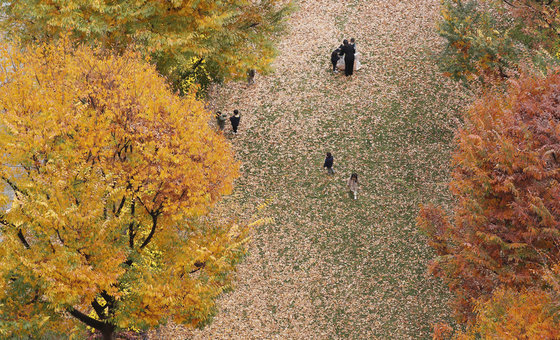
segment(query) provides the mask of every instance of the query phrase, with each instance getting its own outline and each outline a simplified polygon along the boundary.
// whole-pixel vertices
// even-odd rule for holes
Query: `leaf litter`
[[[415,219],[419,203],[452,201],[447,186],[453,134],[460,121],[460,111],[469,103],[470,93],[440,75],[435,64],[435,54],[443,44],[435,29],[440,0],[299,0],[289,22],[289,30],[278,43],[279,55],[274,63],[275,73],[256,76],[255,84],[229,83],[211,89],[209,109],[229,112],[239,108],[242,115],[240,132],[236,137],[226,130],[243,165],[234,192],[216,208],[216,213],[247,220],[262,201],[274,199],[266,214],[276,221],[255,230],[247,258],[239,267],[236,287],[218,300],[218,311],[211,324],[200,330],[191,330],[172,324],[150,333],[152,338],[229,339],[317,339],[334,338],[381,339],[390,338],[407,339],[430,338],[432,324],[449,320],[448,293],[442,283],[426,275],[426,264],[434,255],[416,230]],[[343,39],[355,37],[363,66],[350,79],[330,73],[330,53]],[[352,172],[359,173],[361,189],[357,200],[350,199],[345,182]],[[327,150],[334,154],[336,174],[329,178],[321,168]]]

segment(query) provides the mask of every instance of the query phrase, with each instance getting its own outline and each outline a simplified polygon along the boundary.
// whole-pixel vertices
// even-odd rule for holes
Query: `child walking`
[[[334,74],[338,72],[337,67],[338,60],[340,59],[340,54],[341,50],[339,49],[335,49],[331,54],[331,61],[333,69],[332,69]]]
[[[351,176],[348,181],[348,185],[349,189],[353,194],[354,199],[357,199],[357,194],[359,187],[358,176],[356,173],[352,173]]]

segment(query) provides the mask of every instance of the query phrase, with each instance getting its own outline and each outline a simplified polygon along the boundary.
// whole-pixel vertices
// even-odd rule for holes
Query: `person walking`
[[[236,108],[234,111],[234,115],[230,117],[230,121],[232,126],[233,132],[235,134],[237,134],[238,127],[240,122],[240,114],[238,110]]]
[[[349,189],[353,194],[354,199],[357,199],[357,194],[359,187],[358,176],[356,173],[352,173],[350,178],[349,179],[347,184],[348,184]]]
[[[345,76],[349,76],[353,74],[355,54],[355,51],[353,46],[349,44],[348,40],[344,39],[343,44],[340,48],[341,52],[344,56],[345,66]]]
[[[329,152],[327,152],[323,167],[327,169],[327,173],[331,175],[334,175],[334,170],[332,169],[333,165],[334,159],[331,153]]]

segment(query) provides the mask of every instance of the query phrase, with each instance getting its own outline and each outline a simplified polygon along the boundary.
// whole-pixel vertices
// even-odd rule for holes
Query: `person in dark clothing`
[[[341,52],[344,56],[345,66],[345,76],[349,76],[353,74],[354,62],[355,58],[354,53],[355,55],[355,50],[353,46],[349,44],[348,40],[344,39],[343,44],[340,48]]]
[[[230,121],[232,126],[233,132],[235,134],[237,134],[238,127],[240,122],[240,114],[238,110],[236,108],[234,111],[234,115],[230,117]]]
[[[340,49],[335,49],[331,54],[331,60],[333,68],[333,73],[339,72],[337,70],[337,64],[340,57]]]
[[[323,167],[326,168],[327,168],[327,173],[332,175],[334,174],[334,170],[332,168],[334,160],[334,159],[331,153],[329,152],[327,152]]]

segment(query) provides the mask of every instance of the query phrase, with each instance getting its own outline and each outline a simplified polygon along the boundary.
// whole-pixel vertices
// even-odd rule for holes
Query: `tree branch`
[[[105,312],[105,306],[101,306],[95,297],[91,303],[91,304],[96,313],[101,320],[103,320],[107,319],[107,315]]]
[[[119,216],[122,209],[124,205],[126,200],[126,196],[123,195],[123,197],[115,214],[116,218],[117,217]]]
[[[65,243],[63,239],[60,234],[58,229],[56,229],[56,233],[58,237],[62,244],[63,245],[65,245]]]
[[[8,178],[4,176],[2,176],[2,180],[4,180],[11,188],[15,193],[17,197],[18,192],[19,193],[20,193],[26,196],[27,196],[27,193],[24,191],[19,189],[19,187]]]
[[[66,309],[70,314],[71,315],[88,326],[100,331],[101,331],[108,325],[102,321],[96,320],[73,308]]]
[[[191,274],[196,272],[204,268],[206,264],[207,263],[203,262],[196,261],[194,264],[194,265],[196,269],[193,270],[189,272]]]
[[[134,228],[134,222],[131,222],[129,225],[128,229],[129,235],[129,247],[132,249],[134,249],[134,239],[135,235]]]
[[[4,214],[0,213],[0,224],[1,224],[8,227],[15,228],[13,229],[18,228],[12,223],[7,221]]]
[[[145,240],[140,247],[140,249],[142,249],[149,244],[155,232],[157,224],[157,220],[159,215],[159,213],[153,213],[152,215],[151,213],[152,221],[152,226],[151,230],[149,234]]]
[[[197,68],[201,65],[204,60],[204,58],[199,59],[195,64],[194,64],[192,68],[192,72],[195,72]]]
[[[22,230],[12,223],[6,220],[4,214],[0,214],[0,224],[10,227],[14,229],[18,229],[18,231],[17,235],[20,240],[25,247],[26,249],[30,249],[30,245],[25,238],[25,237]]]
[[[512,7],[518,7],[516,6],[510,1],[506,0],[502,0],[503,2]]]
[[[25,247],[26,249],[30,249],[30,245],[29,244],[26,240],[21,229],[19,229],[18,232],[18,237]]]
[[[110,295],[109,295],[105,290],[101,292],[101,295],[106,302],[106,308],[107,306],[110,312],[114,309],[115,302],[115,298],[114,297]]]

